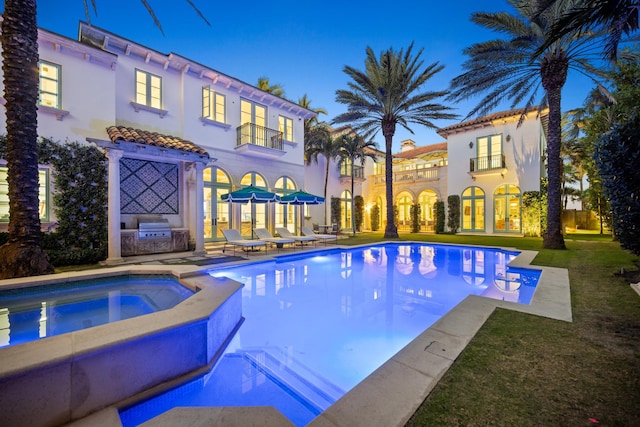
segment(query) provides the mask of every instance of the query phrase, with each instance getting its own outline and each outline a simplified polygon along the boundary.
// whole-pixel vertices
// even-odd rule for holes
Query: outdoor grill
[[[168,220],[164,218],[147,218],[138,220],[138,240],[158,240],[162,239],[171,240],[171,230],[168,223]]]

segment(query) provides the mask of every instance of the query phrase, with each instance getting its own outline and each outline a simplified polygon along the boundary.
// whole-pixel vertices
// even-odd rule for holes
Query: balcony
[[[501,154],[497,155],[485,156],[470,159],[470,167],[469,174],[475,179],[476,176],[483,175],[488,175],[499,174],[503,176],[507,170],[505,156]]]
[[[350,182],[351,178],[351,172],[353,167],[353,174],[354,182],[365,182],[364,171],[364,167],[360,166],[355,166],[348,164],[343,164],[340,169],[340,181],[342,184]]]
[[[393,175],[393,183],[416,183],[421,182],[436,181],[440,179],[439,175],[441,167],[433,167],[431,168],[422,168],[418,169],[394,172]],[[384,174],[382,174],[373,176],[373,185],[381,184],[385,184],[386,180]]]
[[[237,139],[235,151],[244,154],[255,157],[270,158],[280,157],[285,154],[283,138],[283,133],[279,131],[250,123],[245,123],[237,128]]]

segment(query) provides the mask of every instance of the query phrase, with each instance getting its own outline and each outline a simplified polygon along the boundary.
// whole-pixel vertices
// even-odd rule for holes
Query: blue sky
[[[396,0],[391,2],[375,0],[357,2],[326,0],[322,2],[272,1],[215,2],[208,0],[193,0],[212,25],[208,27],[184,0],[148,0],[165,30],[163,37],[139,0],[96,0],[98,11],[97,16],[91,11],[92,24],[163,53],[174,52],[251,84],[256,84],[259,77],[263,76],[284,87],[286,97],[295,101],[306,93],[315,107],[322,107],[329,112],[319,118],[328,121],[346,110],[345,106],[335,103],[335,90],[347,88],[348,77],[342,72],[345,65],[363,69],[366,47],[370,46],[376,53],[391,47],[397,50],[407,47],[413,41],[416,49],[423,48],[424,65],[438,62],[446,67],[428,82],[425,90],[442,90],[447,88],[451,79],[461,72],[461,65],[465,59],[461,50],[474,43],[495,38],[496,34],[478,27],[469,20],[471,12],[509,10],[505,0],[462,0],[457,2]],[[87,20],[82,0],[38,0],[38,26],[77,40],[78,22]],[[580,106],[593,85],[585,77],[570,75],[563,94],[563,110]],[[414,135],[398,127],[394,140],[394,151],[398,151],[401,139],[412,138],[419,146],[442,142],[442,138],[434,130],[413,124]],[[452,105],[463,119],[476,103],[478,99]],[[382,148],[385,141],[380,132],[375,139]],[[435,123],[443,128],[457,121],[444,121]],[[495,111],[510,109],[510,104],[506,103]]]

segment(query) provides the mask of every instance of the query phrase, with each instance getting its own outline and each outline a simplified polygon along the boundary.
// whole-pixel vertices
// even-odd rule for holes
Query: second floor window
[[[502,163],[502,135],[500,134],[477,138],[477,153],[478,161],[477,170],[483,170],[499,168]]]
[[[39,104],[48,107],[59,109],[61,108],[61,66],[42,61],[39,64]]]
[[[217,93],[210,88],[210,86],[204,86],[202,94],[202,103],[203,107],[202,116],[204,118],[222,123],[226,123],[225,115],[226,105],[226,99],[225,95]]]
[[[283,133],[283,140],[294,142],[293,135],[293,120],[287,117],[279,116],[279,131]]]
[[[162,108],[162,78],[158,76],[140,70],[136,70],[136,103],[155,108],[160,109]]]

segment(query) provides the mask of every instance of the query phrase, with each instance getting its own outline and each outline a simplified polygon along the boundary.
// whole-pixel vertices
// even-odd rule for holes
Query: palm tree
[[[324,193],[322,194],[327,201],[327,195],[329,168],[331,160],[337,160],[340,156],[340,140],[333,137],[328,126],[321,124],[311,129],[307,139],[305,139],[305,163],[309,165],[312,161],[318,164],[318,156],[322,155],[325,159]],[[325,203],[324,219],[324,223],[327,224],[327,203]]]
[[[615,62],[618,54],[618,46],[622,39],[623,35],[630,35],[639,28],[639,20],[640,0],[586,0],[578,2],[574,0],[538,0],[539,13],[543,13],[554,7],[560,6],[565,11],[560,19],[551,26],[546,42],[541,45],[538,54],[550,47],[554,43],[567,35],[581,31],[597,29],[603,30],[607,34],[604,48],[604,52],[607,58]]]
[[[353,136],[343,135],[339,142],[339,147],[340,165],[346,164],[350,167],[351,185],[351,217],[353,236],[356,237],[355,216],[355,196],[354,191],[355,165],[358,160],[363,167],[367,158],[371,159],[375,162],[377,157],[374,151],[378,149],[377,144],[371,140],[367,141],[363,138],[359,136]]]
[[[304,120],[304,131],[305,139],[312,127],[319,125],[318,115],[322,114],[327,114],[327,112],[324,108],[320,107],[316,108],[312,108],[311,105],[312,100],[309,99],[306,92],[302,97],[298,99],[298,105],[302,106],[302,107],[315,112],[317,115],[308,119]]]
[[[499,39],[478,43],[466,48],[464,53],[470,57],[463,65],[464,73],[453,79],[450,99],[461,100],[489,91],[467,117],[487,114],[502,101],[510,98],[513,108],[525,102],[523,115],[537,107],[539,111],[548,105],[547,165],[548,171],[548,198],[547,231],[543,237],[543,247],[554,249],[565,249],[561,226],[561,207],[562,161],[560,156],[561,138],[561,91],[570,68],[591,77],[597,84],[601,85],[596,77],[604,77],[593,62],[599,60],[600,38],[592,34],[582,33],[569,34],[553,43],[539,55],[534,52],[547,41],[548,32],[558,20],[562,18],[570,6],[549,8],[545,13],[537,13],[535,8],[519,0],[508,0],[509,4],[517,11],[518,15],[513,15],[507,12],[489,13],[479,12],[472,15],[472,21],[484,27],[504,34],[507,40]],[[541,100],[536,99],[541,86],[545,90]]]
[[[284,97],[284,89],[281,85],[277,84],[270,84],[269,77],[258,77],[257,88],[264,91],[272,94],[279,97]]]
[[[54,269],[42,247],[42,235],[39,214],[39,198],[37,143],[37,105],[39,93],[38,57],[38,30],[36,18],[36,0],[5,0],[1,35],[6,116],[6,151],[8,192],[10,213],[8,228],[9,236],[6,244],[0,246],[0,278],[21,277],[53,273]],[[161,32],[162,28],[146,0],[141,0],[151,15]],[[90,9],[87,0],[83,0],[87,17],[90,23]],[[190,0],[186,0],[207,23],[205,18]],[[92,9],[96,12],[96,2],[91,0]]]
[[[448,91],[422,91],[422,85],[445,67],[434,63],[421,70],[423,62],[420,58],[422,49],[413,57],[413,43],[405,50],[395,51],[391,48],[382,52],[379,60],[369,46],[366,50],[365,70],[361,71],[346,65],[343,70],[353,81],[348,83],[350,90],[336,90],[336,101],[347,106],[347,112],[334,117],[333,123],[351,123],[356,131],[364,138],[369,139],[375,136],[380,129],[385,139],[385,164],[387,219],[384,238],[398,238],[398,232],[394,222],[392,170],[392,144],[397,124],[413,133],[408,124],[417,124],[432,128],[437,128],[432,120],[454,119],[457,115],[448,112],[450,108],[434,102],[434,99],[447,95]]]

